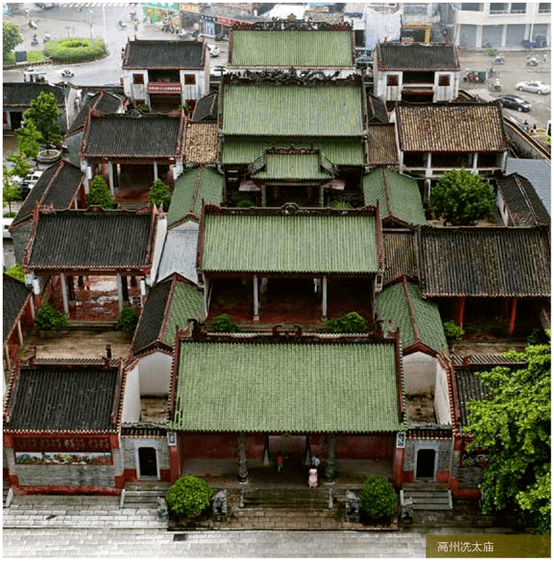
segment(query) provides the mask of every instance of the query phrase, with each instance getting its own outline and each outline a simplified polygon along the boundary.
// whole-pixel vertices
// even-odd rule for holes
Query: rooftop
[[[332,179],[334,176],[331,163],[323,158],[319,150],[294,149],[271,149],[265,151],[259,161],[254,164],[256,169],[252,174],[252,176],[262,180],[284,180],[323,181]]]
[[[543,203],[549,214],[551,207],[551,167],[550,163],[543,159],[528,159],[508,157],[506,163],[506,174],[510,174],[516,172],[530,181]]]
[[[407,44],[386,42],[388,43],[379,43],[376,47],[376,59],[379,70],[407,70],[411,71],[434,70],[441,70],[460,71],[460,63],[456,51],[455,45],[437,44],[425,44],[417,43]]]
[[[495,102],[488,104],[464,103],[441,103],[427,104],[400,102],[396,108],[398,133],[401,150],[407,152],[499,152],[507,150],[508,146],[503,121],[501,105]]]
[[[31,292],[23,283],[4,273],[3,276],[3,342],[6,343],[16,325],[17,320],[24,308],[28,298],[31,297]]]
[[[408,229],[399,230],[383,229],[383,236],[384,268],[383,280],[385,285],[405,275],[410,279],[417,279],[419,276],[416,253],[416,235],[414,230]]]
[[[104,91],[100,91],[91,97],[89,97],[82,107],[67,131],[70,134],[84,128],[90,111],[93,110],[102,114],[106,114],[115,113],[119,108],[123,100],[117,96]]]
[[[64,106],[65,100],[63,91],[59,88],[49,84],[40,83],[18,82],[3,82],[3,107],[28,107],[32,101],[36,99],[41,92],[49,93],[54,95],[58,106]]]
[[[517,173],[513,173],[505,177],[497,179],[498,188],[506,205],[510,217],[514,226],[525,226],[546,225],[550,225],[550,216],[543,203],[529,180]]]
[[[316,343],[290,343],[242,341],[238,338],[230,342],[181,342],[177,372],[178,377],[175,398],[174,412],[168,425],[171,430],[211,431],[296,432],[300,433],[327,432],[361,433],[399,431],[404,425],[399,409],[399,380],[401,376],[394,339],[377,342],[355,343],[322,342]]]
[[[388,165],[397,166],[399,162],[397,144],[396,146],[395,127],[394,123],[384,125],[371,125],[367,127],[369,150],[369,164],[376,166]]]
[[[218,155],[218,132],[216,123],[202,123],[188,123],[186,127],[184,147],[184,157],[185,163],[208,164],[212,164],[216,163]]]
[[[122,69],[203,69],[205,56],[205,46],[203,41],[164,40],[136,40],[128,41],[122,63]]]
[[[199,234],[197,224],[195,228],[173,228],[168,230],[164,244],[157,275],[158,282],[166,278],[176,272],[197,285],[198,279],[196,268],[197,251]]]
[[[289,67],[334,67],[341,68],[354,66],[352,44],[352,34],[349,30],[331,31],[275,31],[233,30],[229,60],[230,66]]]

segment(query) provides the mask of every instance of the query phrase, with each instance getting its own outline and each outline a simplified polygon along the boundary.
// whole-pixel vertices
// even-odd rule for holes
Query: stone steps
[[[69,320],[67,325],[69,329],[75,330],[96,331],[112,331],[117,330],[117,318],[112,320],[96,320],[92,321],[78,320]]]
[[[244,494],[242,500],[242,508],[263,509],[263,510],[284,509],[297,511],[300,510],[329,510],[329,491],[322,489],[305,489],[291,490],[283,489],[281,490],[265,490],[251,491]]]
[[[150,483],[144,482],[127,482],[125,486],[125,491],[123,499],[123,506],[127,508],[150,508],[158,506],[158,498],[161,497],[165,498],[166,493],[170,486],[170,483],[154,482]]]
[[[452,510],[453,506],[451,492],[444,486],[437,484],[410,484],[403,486],[403,501],[410,499],[413,501],[413,511],[442,510]]]

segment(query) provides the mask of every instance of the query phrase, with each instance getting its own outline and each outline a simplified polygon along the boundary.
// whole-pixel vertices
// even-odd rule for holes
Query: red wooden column
[[[395,449],[393,461],[393,482],[394,486],[398,489],[402,488],[403,483],[403,479],[404,471],[403,473],[404,459],[404,454],[405,448],[400,448],[396,447]]]
[[[458,297],[455,305],[454,318],[455,323],[461,328],[463,328],[463,322],[466,300],[466,296]]]
[[[511,307],[509,323],[508,332],[508,337],[514,336],[513,335],[515,331],[515,325],[517,306],[517,298],[513,298]]]
[[[181,450],[179,444],[179,439],[177,433],[169,434],[168,432],[168,448],[169,452],[170,474],[170,482],[173,483],[181,476]]]

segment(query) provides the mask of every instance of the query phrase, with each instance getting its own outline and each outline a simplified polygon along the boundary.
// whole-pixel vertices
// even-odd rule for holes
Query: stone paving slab
[[[425,555],[425,535],[411,534],[409,540],[397,540],[398,533],[387,533],[375,534],[359,532],[343,532],[323,531],[319,532],[293,531],[187,532],[185,541],[174,541],[174,534],[160,529],[147,530],[143,529],[129,530],[108,529],[100,534],[83,529],[60,529],[48,528],[39,530],[27,529],[5,529],[3,533],[3,558],[46,557],[59,557],[62,551],[64,558],[92,557],[121,558],[151,558],[186,557],[200,558],[207,557],[241,557],[250,558],[273,557],[301,557],[324,558],[328,557],[419,558]]]

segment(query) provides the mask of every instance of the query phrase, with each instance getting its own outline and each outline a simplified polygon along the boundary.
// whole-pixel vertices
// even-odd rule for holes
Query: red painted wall
[[[381,459],[392,459],[395,447],[395,434],[382,434],[384,435],[364,436],[338,436],[336,446],[336,458],[363,459],[368,459],[372,458]]]
[[[183,458],[233,458],[237,457],[238,449],[238,433],[232,433],[202,434],[194,433],[181,433],[181,440],[180,442]]]

